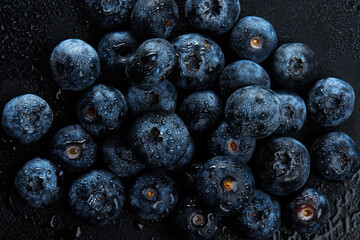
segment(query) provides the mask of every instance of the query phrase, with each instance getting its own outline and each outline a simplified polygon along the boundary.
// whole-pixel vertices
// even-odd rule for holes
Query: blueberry
[[[193,140],[191,139],[189,140],[191,140],[186,149],[185,153],[181,156],[176,164],[176,165],[169,167],[168,170],[178,170],[182,169],[192,161],[195,151],[195,145]]]
[[[87,130],[91,134],[95,136],[99,136],[110,131],[117,130],[120,126],[122,121],[127,114],[127,104],[124,96],[119,90],[112,87],[101,84],[97,84],[89,90],[86,93],[78,102],[76,108],[76,112],[81,126]]]
[[[327,199],[322,193],[315,189],[311,188],[308,188],[297,194],[293,200],[288,204],[285,210],[285,220],[289,223],[292,228],[301,233],[312,233],[317,231],[323,227],[328,221],[330,214],[330,207],[329,203]]]
[[[271,53],[275,50],[277,43],[277,36],[274,28],[271,23],[264,19],[259,17],[252,16],[248,16],[243,18],[236,24],[231,33],[230,40],[230,47],[234,53],[238,58],[243,59],[251,60],[258,63],[262,62],[269,57]]]
[[[253,199],[248,206],[241,210],[239,214],[236,217],[234,223],[235,230],[242,234],[244,236],[250,239],[268,239],[279,229],[281,222],[281,208],[279,202],[275,199],[260,190],[256,190]]]
[[[313,83],[316,78],[317,74],[317,63],[314,52],[306,45],[302,43],[287,43],[278,48],[274,56],[273,63],[273,80],[280,86],[284,88],[289,90],[298,91],[307,87]]]
[[[223,69],[219,76],[219,80],[220,90],[221,95],[227,98],[234,92],[238,89],[246,86],[253,85],[261,85],[267,87],[265,88],[270,88],[271,84],[270,82],[270,78],[266,71],[258,64],[252,61],[246,60],[239,60],[228,65]]]
[[[84,220],[96,225],[101,225],[106,224],[118,217],[122,210],[125,199],[124,191],[121,181],[113,174],[104,170],[93,170],[90,172],[83,175],[74,181],[68,194],[70,206],[74,214],[78,216]]]
[[[215,34],[223,34],[227,32],[234,26],[238,19],[240,15],[240,4],[239,0],[186,0],[185,7],[186,18],[187,18],[189,24],[196,29],[204,31]]]
[[[277,137],[268,139],[256,149],[256,152],[254,160],[254,166],[255,168],[254,173],[257,178],[257,182],[261,187],[264,190],[278,196],[284,196],[299,189],[304,185],[308,178],[310,173],[310,156],[305,146],[294,138],[288,137]]]
[[[167,80],[163,80],[160,84],[153,85],[149,90],[145,90],[132,86],[128,90],[126,94],[126,98],[129,110],[133,115],[138,116],[142,115],[147,112],[156,111],[162,111],[175,112],[176,107],[177,95],[177,91],[174,85]]]
[[[357,151],[355,142],[347,135],[341,132],[332,132],[319,137],[312,146],[310,154],[311,159],[321,176],[328,180],[337,181],[344,181],[349,179],[358,171],[360,164],[360,159],[359,152]]]
[[[168,38],[171,34],[173,30],[177,23],[179,17],[178,8],[177,4],[172,0],[138,0],[133,9],[131,16],[132,29],[138,36],[144,39],[152,38],[156,37],[161,38]]]
[[[222,101],[220,99],[213,91],[207,90],[206,91],[198,92],[193,93],[185,98],[181,104],[179,108],[179,115],[184,121],[188,127],[189,131],[200,132],[205,132],[216,126],[222,119],[223,111]]]
[[[219,156],[208,160],[198,172],[195,179],[196,190],[200,198],[205,202],[215,211],[220,215],[225,216],[229,216],[247,205],[254,195],[254,185],[255,185],[252,173],[249,167],[245,163],[239,162],[234,163],[230,157],[223,156]]]
[[[108,169],[120,177],[129,177],[135,175],[145,168],[145,167],[137,158],[129,143],[126,138],[116,135],[109,138],[107,138],[102,146],[102,150],[104,162]]]
[[[354,90],[351,85],[344,81],[336,78],[327,78],[317,81],[309,92],[307,105],[309,114],[315,122],[323,126],[336,126],[342,123],[350,117],[353,111],[355,102],[355,94]]]
[[[129,21],[132,9],[134,5],[136,0],[85,0],[90,15],[90,19],[95,23],[102,28],[107,29],[111,29],[123,27],[125,23]]]
[[[213,239],[219,234],[220,234],[222,222],[222,218],[212,211],[205,206],[197,198],[193,197],[189,197],[181,202],[179,207],[175,215],[175,224],[178,232],[188,240],[202,240]]]
[[[137,211],[140,218],[152,220],[156,219],[165,218],[169,216],[175,207],[179,198],[175,189],[175,181],[171,178],[165,174],[161,172],[156,173],[152,173],[146,174],[138,178],[135,183],[132,187],[129,193],[130,197],[130,202],[133,208]]]
[[[134,151],[139,155],[140,159],[144,161],[150,167],[167,169],[175,167],[187,151],[190,143],[191,143],[191,138],[189,133],[183,122],[176,114],[167,112],[152,112],[144,115],[136,120],[131,128],[129,135]]]
[[[248,162],[251,158],[254,152],[256,144],[256,140],[251,137],[244,137],[242,136],[231,128],[229,126],[226,122],[222,122],[219,126],[211,135],[208,142],[208,150],[212,156],[223,156],[223,155],[231,157],[235,162],[239,161],[244,162]]]
[[[276,94],[271,90],[259,85],[254,85],[241,88],[234,92],[227,100],[225,108],[225,119],[228,124],[242,135],[255,138],[263,138],[271,134],[279,127],[281,120],[281,106],[280,101]]]
[[[56,203],[55,202],[59,199],[62,194],[63,190],[63,172],[58,168],[54,164],[48,160],[39,158],[38,157],[29,161],[20,169],[15,178],[15,186],[19,193],[22,198],[25,199],[29,206],[36,208],[38,208]]]
[[[193,33],[191,34],[182,35],[173,40],[172,42],[177,54],[177,67],[174,71],[173,77],[170,79],[179,87],[188,90],[203,90],[211,87],[215,82],[220,72],[223,68],[225,63],[224,55],[220,47],[212,40],[200,34]]]
[[[102,68],[112,73],[117,75],[125,73],[125,68],[128,63],[130,58],[140,45],[141,44],[137,38],[136,38],[132,32],[128,31],[117,31],[115,32],[111,32],[104,35],[101,39],[98,46],[98,53],[101,63]]]
[[[288,135],[293,134],[299,132],[305,122],[307,113],[306,105],[303,99],[297,94],[289,91],[281,90],[274,93],[279,97],[281,105],[281,122],[279,128],[273,133],[281,135]]]
[[[54,136],[52,140],[52,144],[51,149],[52,159],[58,163],[66,170],[72,173],[80,172],[86,170],[93,165],[97,157],[97,148],[96,144],[90,135],[79,125],[70,125],[70,126],[63,128],[57,132]]]
[[[131,57],[126,68],[126,72],[128,79],[132,85],[142,89],[149,89],[153,87],[153,85],[158,84],[168,76],[174,67],[176,63],[176,54],[175,50],[171,44],[167,41],[159,38],[150,39],[141,44],[140,46]]]
[[[100,74],[100,61],[97,53],[94,48],[85,42],[79,39],[67,39],[58,44],[53,51],[50,58],[50,65],[53,77],[59,86],[64,89],[69,90],[77,91],[86,89],[94,83]]]
[[[53,113],[50,107],[46,101],[38,96],[31,94],[26,94],[14,98],[7,103],[4,108],[2,115],[2,123],[4,131],[12,138],[19,142],[23,144],[28,144],[37,141],[45,135],[48,131],[52,124],[53,120]]]

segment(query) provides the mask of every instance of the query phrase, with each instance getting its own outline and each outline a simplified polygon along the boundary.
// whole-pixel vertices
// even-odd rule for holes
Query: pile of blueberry
[[[223,225],[223,219],[240,236],[252,239],[265,239],[271,237],[284,221],[300,233],[312,233],[319,230],[328,220],[330,212],[329,202],[321,192],[312,188],[303,188],[310,174],[310,167],[314,167],[321,176],[331,181],[346,181],[359,169],[360,159],[355,142],[343,132],[331,132],[318,138],[313,144],[310,153],[301,142],[289,136],[301,131],[307,116],[320,125],[329,127],[341,124],[352,114],[355,102],[355,92],[347,82],[336,78],[317,79],[317,64],[314,53],[307,45],[300,43],[288,43],[277,48],[277,36],[273,26],[263,18],[250,16],[240,19],[240,0],[186,0],[182,9],[175,0],[123,0],[113,1],[85,0],[92,20],[103,29],[123,29],[124,24],[131,24],[132,31],[124,30],[109,32],[101,39],[97,50],[80,39],[67,39],[56,46],[50,57],[50,65],[54,79],[63,90],[82,91],[76,105],[77,124],[64,127],[55,134],[51,143],[51,161],[37,157],[27,162],[19,171],[15,179],[15,185],[19,193],[31,207],[37,208],[53,204],[64,192],[68,195],[69,205],[75,215],[93,224],[105,224],[117,218],[125,207],[131,207],[141,219],[152,220],[170,219],[187,239],[213,239]],[[26,94],[14,98],[6,104],[2,116],[2,125],[8,135],[22,144],[36,142],[47,133],[53,122],[53,112],[45,100],[33,94]],[[100,64],[102,72],[127,79],[131,85],[124,94],[114,87],[95,82],[100,74]],[[180,17],[200,33],[174,33]],[[221,48],[213,39],[228,39],[229,56],[225,56]],[[67,175],[80,174],[69,189],[64,189],[63,185]],[[260,64],[271,56],[272,67],[270,76]],[[92,169],[96,161],[107,170]],[[130,179],[131,185],[123,185],[121,178]],[[128,129],[120,128],[125,121],[131,122]],[[279,198],[286,199],[286,205],[280,207]]]

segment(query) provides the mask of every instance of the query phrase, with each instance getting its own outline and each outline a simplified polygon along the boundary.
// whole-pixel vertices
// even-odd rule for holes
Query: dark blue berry
[[[309,114],[315,122],[323,126],[336,126],[342,123],[350,117],[353,111],[355,102],[355,94],[354,90],[350,84],[342,80],[335,78],[327,78],[317,81],[309,92],[307,105]]]
[[[62,194],[63,182],[63,172],[58,168],[54,164],[48,160],[39,158],[34,158],[26,163],[19,171],[16,176],[15,181],[15,186],[18,191],[20,195],[31,207],[38,208],[50,205],[54,203],[59,199]]]
[[[177,4],[172,0],[138,0],[134,7],[131,17],[131,21],[133,30],[138,36],[144,39],[153,38],[155,37],[160,38],[168,38],[171,34],[173,30],[177,23],[179,17],[178,8]]]
[[[86,89],[94,83],[100,74],[100,60],[97,53],[94,48],[85,42],[79,39],[67,39],[58,44],[53,51],[50,58],[50,65],[53,77],[60,87],[67,90],[77,91]]]
[[[227,98],[234,92],[238,89],[246,86],[253,85],[261,85],[270,88],[271,84],[270,82],[270,78],[266,71],[258,64],[252,61],[246,60],[239,60],[228,65],[224,68],[219,76],[219,80],[220,90],[221,95]]]
[[[222,218],[202,204],[199,200],[194,197],[190,197],[181,202],[177,212],[176,211],[175,220],[176,227],[180,234],[189,240],[202,240],[213,239],[221,232],[222,222]]]
[[[129,177],[135,175],[145,168],[145,167],[137,158],[129,143],[126,138],[116,135],[109,138],[108,137],[102,146],[102,150],[104,162],[108,169],[120,177]]]
[[[241,88],[234,92],[227,100],[225,108],[225,119],[228,124],[243,136],[258,138],[263,138],[271,134],[279,127],[281,120],[281,106],[280,101],[276,94],[271,90],[263,86],[255,85]]]
[[[177,54],[177,69],[173,70],[175,71],[174,75],[171,79],[178,87],[188,90],[203,90],[212,86],[215,82],[220,72],[223,68],[225,63],[224,55],[220,47],[212,40],[199,34],[192,34],[181,35],[172,41],[172,42]]]
[[[92,171],[76,179],[72,185],[69,192],[69,200],[70,206],[74,214],[87,221],[93,224],[100,225],[106,224],[118,217],[122,210],[125,199],[124,191],[121,181],[113,174],[103,170],[92,170]]]
[[[124,119],[127,114],[127,104],[124,96],[119,90],[112,87],[101,84],[97,84],[89,90],[86,93],[78,102],[76,108],[76,112],[81,126],[87,130],[91,134],[97,136],[103,135],[105,133],[115,130],[119,128],[123,119]]]
[[[317,63],[314,52],[306,45],[302,43],[289,43],[285,44],[278,48],[274,56],[273,63],[273,80],[280,86],[284,88],[289,90],[298,91],[307,87],[313,83],[316,78],[317,74]]]
[[[213,91],[208,90],[200,92],[196,92],[186,97],[181,104],[179,108],[179,115],[184,121],[190,131],[199,132],[205,132],[216,126],[222,119],[223,111],[222,101],[220,99]]]
[[[52,124],[53,120],[53,114],[52,110],[46,101],[38,96],[31,94],[26,94],[14,98],[7,103],[4,108],[2,115],[2,125],[4,130],[10,137],[23,144],[28,144],[37,141],[45,135],[48,131]]]
[[[279,97],[281,106],[281,122],[279,128],[273,133],[281,135],[288,135],[293,134],[299,132],[304,124],[306,119],[307,113],[306,105],[304,101],[298,94],[292,92],[281,90],[283,91],[275,91],[276,95]]]
[[[144,89],[149,89],[163,80],[168,76],[174,67],[176,63],[176,54],[175,50],[171,44],[167,41],[163,39],[157,38],[153,38],[155,39],[150,39],[141,44],[140,46],[131,57],[126,68],[126,72],[128,79],[130,83],[139,88]]]
[[[251,60],[258,63],[262,62],[269,57],[271,53],[275,50],[277,43],[277,36],[274,28],[271,23],[264,19],[259,17],[252,16],[248,16],[243,18],[236,24],[231,33],[230,40],[230,46],[232,50],[237,57],[241,59],[246,59]]]
[[[240,15],[240,4],[239,0],[186,0],[185,7],[185,11],[188,23],[193,27],[198,30],[200,30],[215,34],[223,34],[227,32],[234,26],[238,19]]]
[[[175,167],[188,150],[189,145],[191,142],[191,138],[189,133],[183,122],[176,114],[167,112],[152,112],[144,115],[136,120],[130,131],[129,136],[134,150],[146,164],[153,168],[162,168],[167,169]]]
[[[96,160],[97,156],[97,148],[96,144],[91,136],[79,125],[70,125],[70,126],[63,128],[57,132],[54,136],[52,140],[52,144],[51,149],[52,159],[58,163],[66,170],[72,173],[79,172],[86,170],[93,165]]]
[[[281,222],[281,208],[279,202],[275,199],[260,190],[256,190],[253,199],[248,206],[241,210],[237,216],[236,214],[235,222],[234,226],[236,231],[244,235],[250,239],[268,239],[279,229]]]
[[[224,156],[219,156],[208,160],[198,172],[195,179],[196,190],[200,198],[210,206],[215,211],[219,214],[224,216],[228,216],[233,214],[237,211],[246,206],[253,196],[255,184],[251,170],[245,163],[239,162],[234,162],[230,157]]]
[[[329,203],[327,199],[322,193],[315,189],[311,188],[308,188],[297,194],[293,200],[288,204],[285,210],[285,220],[289,223],[292,228],[301,233],[312,233],[317,231],[320,229],[328,222],[330,214],[330,207]]]
[[[186,149],[185,153],[181,156],[176,164],[176,165],[173,166],[168,168],[168,170],[178,170],[182,169],[192,161],[195,151],[195,145],[193,140],[191,139],[189,140],[191,140],[189,144]]]
[[[171,178],[165,174],[161,172],[157,172],[144,175],[138,178],[129,193],[130,197],[130,202],[133,207],[137,212],[140,218],[152,220],[157,219],[165,218],[169,216],[175,207],[179,198],[175,189],[175,181]]]
[[[331,132],[320,137],[316,140],[312,146],[310,156],[311,154],[311,159],[321,176],[328,180],[337,181],[344,181],[349,179],[356,173],[359,168],[360,164],[360,159],[359,152],[357,151],[355,142],[347,135],[341,132]]]
[[[177,91],[174,85],[167,80],[163,80],[160,84],[153,85],[149,90],[145,90],[132,86],[128,90],[126,94],[126,98],[129,110],[133,115],[138,116],[142,115],[147,112],[158,111],[162,111],[175,112],[176,107],[177,95]]]
[[[254,166],[255,168],[254,173],[257,178],[257,182],[261,187],[264,190],[278,196],[284,196],[299,189],[304,185],[308,178],[310,173],[310,156],[305,146],[294,138],[286,137],[269,138],[255,150],[256,152],[254,160]]]
[[[242,136],[231,128],[229,126],[226,122],[222,122],[216,130],[212,133],[208,142],[208,150],[212,156],[228,156],[232,158],[235,162],[239,161],[244,162],[248,162],[251,158],[254,152],[256,144],[256,140],[251,137],[246,137]]]

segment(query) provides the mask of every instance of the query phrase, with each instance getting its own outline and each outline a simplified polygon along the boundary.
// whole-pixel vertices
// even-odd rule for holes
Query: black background
[[[8,101],[16,96],[27,93],[37,94],[47,100],[55,114],[54,123],[48,134],[38,142],[30,145],[21,145],[14,143],[0,128],[0,239],[72,239],[78,237],[82,239],[177,239],[178,233],[173,231],[170,222],[160,223],[149,223],[134,218],[131,210],[127,210],[115,221],[105,226],[99,227],[91,226],[75,218],[71,213],[65,196],[53,206],[42,209],[30,209],[17,194],[13,186],[13,179],[19,168],[27,161],[37,156],[49,158],[49,142],[53,134],[62,127],[76,123],[74,102],[82,93],[61,91],[51,77],[49,66],[49,57],[53,48],[61,41],[68,38],[79,38],[89,43],[96,48],[99,40],[106,31],[100,30],[91,24],[82,0],[14,0],[0,0],[0,111]],[[360,0],[323,0],[319,1],[309,0],[241,0],[242,16],[255,15],[269,20],[274,26],[277,32],[280,44],[287,42],[302,42],[307,44],[315,51],[320,67],[319,78],[331,76],[340,78],[352,84],[359,99],[360,85]],[[359,172],[347,183],[331,183],[320,179],[316,173],[312,173],[306,185],[322,190],[330,200],[332,209],[330,222],[317,234],[301,236],[283,226],[274,236],[274,239],[360,239],[360,200],[358,184],[360,180]],[[353,115],[346,122],[335,128],[322,128],[308,120],[303,131],[295,136],[309,148],[314,140],[321,134],[334,130],[344,131],[358,143],[360,142],[359,103],[357,99]],[[126,84],[120,80],[110,79],[104,75],[98,80],[116,86],[124,93]],[[238,239],[226,227],[219,239]],[[226,37],[218,37],[217,40],[228,54]],[[73,178],[68,178],[67,189]]]

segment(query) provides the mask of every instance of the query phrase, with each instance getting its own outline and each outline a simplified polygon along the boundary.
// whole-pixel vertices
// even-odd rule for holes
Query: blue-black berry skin
[[[138,0],[134,7],[131,17],[131,22],[133,31],[141,38],[145,39],[154,38],[168,38],[171,34],[178,21],[179,16],[179,12],[178,7],[174,0]]]
[[[135,183],[132,187],[129,193],[130,197],[130,202],[132,206],[137,212],[140,218],[145,219],[152,220],[156,220],[168,217],[172,212],[176,205],[178,200],[178,196],[175,187],[175,181],[164,173],[160,172],[155,172],[153,173],[145,174],[137,179]]]
[[[326,197],[319,191],[312,188],[308,188],[295,195],[294,199],[286,206],[285,213],[285,220],[292,228],[301,233],[313,233],[319,230],[328,222],[330,214],[330,206],[328,201]]]
[[[105,34],[101,39],[98,46],[98,53],[101,63],[101,67],[105,70],[110,72],[115,75],[124,75],[125,72],[125,68],[128,63],[130,58],[140,45],[140,42],[132,32],[128,31],[118,31]]]
[[[98,55],[94,48],[85,42],[79,39],[68,39],[59,43],[54,49],[50,57],[50,65],[54,79],[61,88],[68,90],[77,91],[86,89],[94,83],[100,74],[100,60]]]
[[[155,39],[150,39],[141,44],[140,46],[131,57],[126,68],[126,72],[128,79],[132,85],[142,89],[149,89],[164,80],[170,73],[173,69],[176,63],[176,53],[174,48],[169,42],[164,39],[154,38]]]
[[[135,5],[136,0],[85,0],[90,15],[90,19],[96,24],[102,28],[107,29],[112,29],[119,28],[123,26],[129,21],[133,6]]]
[[[270,88],[271,84],[269,75],[260,65],[252,61],[246,60],[239,60],[228,65],[224,68],[219,76],[219,80],[220,90],[221,95],[227,98],[234,92],[238,89],[246,86],[253,85],[261,85]]]
[[[354,90],[350,84],[342,80],[335,78],[330,77],[330,78],[321,79],[312,87],[308,94],[308,98],[307,105],[309,114],[315,122],[323,126],[336,126],[342,123],[350,117],[353,111],[355,103],[355,94]]]
[[[289,91],[281,90],[274,93],[279,97],[281,106],[281,122],[279,128],[273,133],[280,135],[288,135],[293,134],[299,132],[304,124],[306,119],[307,113],[306,105],[303,99],[297,94]]]
[[[356,148],[356,144],[349,136],[344,133],[340,132],[332,132],[319,137],[312,146],[310,154],[311,154],[311,159],[320,175],[326,179],[332,181],[344,181],[349,179],[356,173],[359,168],[360,164],[360,158],[359,153]]]
[[[115,135],[106,139],[102,146],[102,150],[103,158],[104,162],[108,169],[118,176],[121,177],[130,177],[135,175],[146,167],[138,160],[127,139],[122,137],[118,135]]]
[[[294,91],[298,91],[308,87],[316,80],[317,72],[317,63],[314,52],[312,51],[310,47],[302,43],[287,43],[278,48],[274,55],[273,62],[273,80],[280,86],[285,89]]]
[[[179,115],[184,121],[190,131],[197,132],[205,132],[211,129],[217,125],[221,121],[223,113],[223,107],[221,99],[212,91],[208,90],[204,91],[198,92],[193,93],[185,98],[181,104],[179,108]]]
[[[247,207],[241,210],[239,214],[235,218],[235,223],[236,231],[238,231],[250,239],[268,239],[279,229],[281,222],[281,208],[279,202],[274,198],[260,190],[256,190],[254,196],[254,197]]]
[[[190,135],[184,123],[176,114],[167,112],[152,112],[143,115],[135,121],[129,133],[129,137],[134,150],[147,165],[152,168],[157,168],[170,169],[176,166],[178,162],[184,155],[188,149],[191,139]]]
[[[150,89],[146,90],[132,86],[128,90],[126,94],[126,99],[127,103],[130,113],[134,116],[139,116],[145,113],[155,111],[162,111],[175,112],[177,99],[177,91],[175,87],[172,83],[167,80],[163,80],[160,84],[153,85]]]
[[[176,165],[169,167],[168,170],[180,170],[187,166],[193,159],[193,158],[195,151],[195,145],[193,139],[189,139],[191,140],[187,147],[185,152],[179,159],[176,164]]]
[[[299,189],[304,185],[308,178],[310,173],[310,156],[305,146],[294,138],[288,137],[276,137],[268,139],[256,149],[256,153],[254,159],[254,164],[255,168],[254,172],[258,185],[265,191],[278,196],[284,196]]]
[[[236,162],[238,161],[247,163],[251,158],[254,152],[256,145],[256,140],[251,137],[246,137],[242,136],[231,128],[229,126],[226,122],[222,122],[218,127],[211,135],[208,142],[208,149],[210,153],[213,157],[218,156],[228,156],[232,158]]]
[[[15,186],[20,195],[31,207],[38,208],[54,204],[61,196],[63,191],[63,172],[58,168],[54,164],[48,160],[39,158],[38,157],[29,161],[20,169],[15,178]]]
[[[234,162],[230,157],[224,156],[217,156],[207,161],[196,175],[195,179],[196,191],[201,199],[210,207],[220,215],[227,216],[234,214],[234,213],[247,205],[249,201],[253,198],[255,185],[252,173],[250,169],[245,163],[239,162]]]
[[[175,73],[171,80],[179,87],[183,89],[192,91],[199,90],[204,90],[211,87],[215,82],[225,64],[225,60],[224,55],[220,47],[212,40],[202,35],[195,33],[182,35],[174,39],[172,42],[177,54],[177,68],[175,69]]]
[[[104,170],[92,170],[92,171],[83,175],[74,181],[68,194],[70,206],[74,214],[86,221],[95,225],[101,225],[106,224],[118,217],[122,210],[125,200],[124,189],[120,180],[113,174]]]
[[[30,94],[26,94],[14,98],[9,101],[5,106],[2,115],[2,125],[4,130],[10,137],[23,144],[28,144],[37,141],[45,135],[48,131],[52,124],[53,120],[53,113],[51,108],[45,100],[40,97],[36,95]]]
[[[98,84],[93,87],[85,93],[85,94],[78,102],[76,108],[76,112],[81,126],[85,129],[91,134],[95,136],[99,136],[111,131],[115,130],[119,128],[128,111],[127,104],[124,96],[118,89],[108,86],[102,84]]]
[[[86,170],[91,167],[97,158],[97,145],[93,139],[80,125],[76,124],[65,127],[59,130],[54,136],[52,140],[51,152],[52,156],[52,160],[60,164],[63,169],[71,173],[80,172]]]
[[[209,209],[200,201],[195,197],[190,197],[180,202],[178,209],[175,214],[175,225],[180,234],[189,240],[205,240],[214,239],[221,232],[222,224],[222,218],[218,215]]]
[[[281,106],[280,101],[276,94],[271,90],[263,86],[255,85],[241,88],[234,92],[227,100],[225,108],[225,119],[228,124],[243,136],[252,137],[257,139],[266,137],[273,133],[279,126],[281,121]]]
[[[185,11],[188,23],[193,27],[198,30],[220,35],[225,33],[229,31],[235,24],[239,18],[241,9],[239,0],[186,0],[185,7]]]
[[[271,23],[264,19],[259,17],[253,16],[248,16],[243,18],[236,24],[231,33],[230,40],[230,46],[237,58],[250,60],[258,63],[262,62],[269,57],[272,52],[276,49],[277,43],[277,36],[274,28]]]

